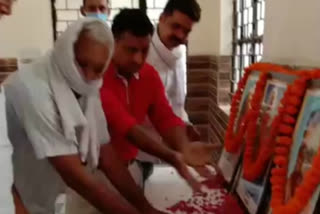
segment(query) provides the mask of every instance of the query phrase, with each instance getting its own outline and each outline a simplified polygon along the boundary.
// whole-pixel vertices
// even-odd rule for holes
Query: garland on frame
[[[307,87],[309,79],[320,78],[320,70],[312,71],[292,71],[280,66],[262,63],[258,63],[247,68],[244,77],[240,82],[236,93],[232,100],[231,113],[229,122],[225,138],[225,147],[227,152],[233,153],[237,153],[241,147],[246,133],[246,144],[244,158],[244,177],[248,180],[253,180],[259,177],[274,154],[275,167],[271,171],[272,196],[271,201],[271,205],[274,214],[280,214],[284,213],[293,214],[299,214],[309,202],[320,183],[320,147],[316,156],[314,157],[311,169],[307,171],[302,182],[297,188],[292,198],[285,202],[285,194],[287,179],[289,158],[291,146],[293,142],[293,134],[297,119]],[[256,136],[257,125],[257,121],[260,114],[261,103],[268,75],[272,71],[299,77],[290,85],[285,93],[278,110],[278,114],[272,122],[270,135],[265,142],[262,142],[256,159],[253,158],[254,148],[254,140]],[[234,128],[242,95],[249,76],[252,71],[261,71],[260,78],[257,83],[255,93],[251,102],[251,108],[242,118],[240,122],[240,129],[234,134]]]
[[[281,127],[280,134],[276,140],[276,145],[274,162],[276,166],[272,170],[271,175],[272,193],[271,206],[275,214],[287,213],[292,214],[299,214],[307,205],[320,184],[320,147],[317,153],[313,160],[311,169],[307,171],[300,185],[295,189],[293,197],[286,202],[285,201],[285,196],[289,161],[290,149],[293,142],[293,132],[297,115],[301,107],[302,100],[306,92],[308,79],[319,78],[320,70],[308,73],[304,73],[303,77],[297,80],[295,84],[290,89],[288,97],[284,102],[286,108],[279,109],[287,116],[282,119],[280,127]]]
[[[279,112],[272,122],[269,136],[257,145],[255,145],[256,140],[258,133],[258,119],[260,115],[261,104],[264,96],[264,90],[266,85],[267,79],[269,72],[265,71],[263,75],[260,75],[260,79],[257,83],[256,88],[251,104],[251,109],[248,111],[247,116],[249,121],[247,130],[246,131],[246,143],[244,155],[243,166],[243,176],[246,180],[251,181],[257,180],[266,169],[274,153],[275,145],[275,141],[276,137],[281,130],[288,127],[281,126],[281,122],[282,118],[290,124],[295,124],[295,119]],[[288,100],[287,104],[288,103],[294,106],[299,106],[302,102],[302,101],[293,96],[289,95],[290,88],[294,87],[295,83],[293,85],[289,87],[281,101],[281,105],[284,105],[284,101]],[[288,70],[284,68],[279,69],[275,67],[273,71],[284,74],[295,75],[299,77],[304,73],[295,71]],[[288,111],[293,112],[291,111],[297,112],[297,110],[293,110],[290,105]],[[254,148],[258,146],[258,150]],[[281,106],[278,108],[281,109]]]
[[[246,84],[251,72],[256,71],[265,73],[269,73],[272,71],[276,71],[280,72],[284,74],[288,74],[292,75],[292,72],[284,67],[267,63],[256,63],[245,69],[244,77],[239,81],[237,89],[232,99],[231,106],[230,115],[228,124],[225,136],[225,148],[227,152],[234,154],[238,153],[241,146],[243,142],[248,123],[248,114],[243,115],[238,122],[239,124],[239,130],[234,129],[237,119],[240,104],[241,100]]]

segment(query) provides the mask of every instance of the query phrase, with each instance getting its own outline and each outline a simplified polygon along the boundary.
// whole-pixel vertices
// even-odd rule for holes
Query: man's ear
[[[84,6],[81,6],[80,11],[83,16],[86,16],[85,9],[84,11]]]

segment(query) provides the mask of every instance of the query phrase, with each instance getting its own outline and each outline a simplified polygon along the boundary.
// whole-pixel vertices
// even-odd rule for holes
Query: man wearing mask
[[[82,15],[87,17],[91,17],[101,19],[101,20],[106,22],[107,21],[110,14],[109,1],[110,0],[83,0],[83,5],[80,9]]]
[[[7,125],[6,112],[4,90],[1,86],[0,91],[0,112],[1,122],[0,137],[1,135],[0,144],[0,166],[1,170],[0,179],[0,213],[12,214],[16,213],[17,214],[28,214],[24,207],[22,202],[15,188],[13,188],[13,180],[12,157],[12,147],[7,134]],[[14,0],[0,0],[0,19],[6,16],[11,15],[12,7]]]

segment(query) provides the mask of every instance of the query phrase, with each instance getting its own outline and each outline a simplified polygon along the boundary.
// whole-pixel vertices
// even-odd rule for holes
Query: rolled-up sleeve
[[[7,108],[8,130],[10,139],[15,146],[26,141],[26,140],[30,142],[38,159],[42,159],[48,157],[77,154],[78,150],[77,144],[71,140],[66,139],[63,134],[60,115],[58,113],[54,102],[49,95],[48,90],[34,87],[30,88],[26,86],[20,81],[15,81],[11,84],[6,84],[5,89]]]

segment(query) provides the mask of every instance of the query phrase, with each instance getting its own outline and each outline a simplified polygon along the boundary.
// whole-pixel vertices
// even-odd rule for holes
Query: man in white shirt
[[[199,22],[201,14],[201,9],[196,0],[169,0],[166,5],[160,17],[158,25],[151,42],[149,53],[147,59],[147,63],[151,64],[158,72],[165,88],[168,100],[171,105],[174,112],[179,117],[187,124],[187,131],[189,138],[193,141],[200,141],[200,135],[197,129],[190,123],[188,115],[185,109],[186,90],[187,58],[187,53],[186,44],[190,33],[195,23]],[[144,162],[144,176],[146,180],[150,173],[148,169],[152,170],[152,166],[147,162],[159,163],[158,159],[140,151],[138,159]],[[147,120],[146,126],[152,127]]]
[[[186,86],[186,56],[187,58],[186,44],[190,33],[195,23],[199,22],[201,14],[201,9],[196,0],[169,0],[166,5],[160,17],[157,29],[153,36],[152,42],[147,60],[148,63],[155,67],[159,74],[165,87],[168,99],[176,115],[178,116],[186,122],[189,122],[189,118],[185,110]]]

